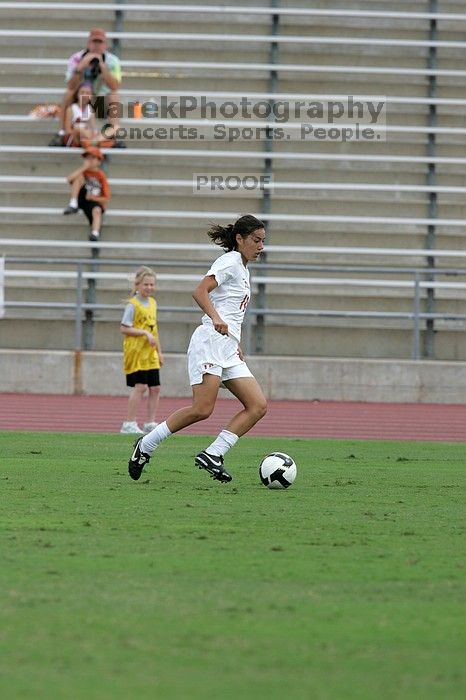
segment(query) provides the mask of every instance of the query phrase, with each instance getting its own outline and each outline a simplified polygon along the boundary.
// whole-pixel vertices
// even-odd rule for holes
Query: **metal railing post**
[[[115,13],[113,27],[113,32],[121,33],[123,29],[123,22],[124,14],[123,10],[116,10]],[[118,36],[113,38],[112,43],[112,53],[119,57],[121,56],[121,40]],[[125,0],[116,0],[117,4],[123,4]]]
[[[266,182],[271,182],[273,175],[273,161],[270,155],[273,151],[274,139],[273,126],[266,129],[266,138],[264,146],[265,154],[263,171]],[[256,314],[256,331],[255,348],[256,352],[260,353],[264,352],[265,336],[265,318],[263,314]],[[266,308],[267,304],[266,285],[259,282],[256,303],[257,308]],[[272,194],[270,189],[264,188],[263,193],[261,210],[262,214],[269,214],[271,210],[271,198]],[[273,66],[279,63],[279,44],[272,39],[270,47],[270,54],[269,63]],[[273,94],[277,92],[278,82],[278,73],[276,69],[272,68],[270,72],[269,83],[269,93]],[[280,26],[280,15],[275,13],[272,16],[271,34],[273,39],[279,34]],[[267,255],[264,252],[261,257],[261,263],[264,267],[259,271],[258,269],[259,274],[266,274]],[[270,98],[269,103],[271,108],[270,113],[269,120],[274,122],[274,112],[275,100]],[[280,4],[280,0],[271,0],[271,6],[273,9],[278,8]]]
[[[82,283],[83,285],[82,269],[82,265],[78,263],[77,272],[77,282],[76,299],[75,322],[75,351],[82,351],[82,314],[83,294]]]
[[[414,289],[414,309],[413,330],[412,353],[412,359],[417,360],[421,359],[420,356],[420,275],[417,271],[415,274]]]
[[[87,308],[85,311],[84,336],[84,350],[94,350],[94,319],[95,313],[93,308]],[[86,303],[95,306],[96,302],[97,282],[95,278],[89,278],[86,293]],[[91,272],[98,272],[99,266],[100,249],[93,246],[91,250],[92,262],[89,267]]]
[[[428,163],[427,185],[432,188],[429,194],[428,217],[433,220],[438,217],[437,193],[435,189],[437,182],[436,165],[434,160]],[[424,355],[428,358],[433,358],[435,354],[434,347],[435,328],[433,319],[429,317],[426,321],[426,331],[424,343]],[[436,247],[436,224],[429,224],[427,228],[426,243],[426,249],[432,249]],[[428,157],[434,159],[436,155],[436,132],[428,132],[427,153]],[[428,70],[437,70],[437,47],[433,45],[428,48]],[[433,287],[427,287],[426,311],[432,314],[435,310],[435,291]],[[428,126],[433,128],[437,127],[437,107],[435,102],[429,103]],[[437,97],[437,75],[430,73],[429,78],[429,97],[433,100]],[[429,39],[433,42],[438,40],[437,19],[430,19]],[[438,0],[429,0],[429,12],[435,15],[438,11]],[[427,256],[427,267],[432,271],[435,267],[435,260],[434,256]],[[426,273],[426,281],[434,281],[434,274]]]

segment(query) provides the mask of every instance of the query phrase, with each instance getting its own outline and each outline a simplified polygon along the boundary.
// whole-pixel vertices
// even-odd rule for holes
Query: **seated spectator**
[[[93,95],[104,96],[106,100],[106,110],[111,102],[119,103],[118,89],[121,82],[121,65],[118,57],[107,51],[107,40],[105,32],[101,29],[95,28],[90,31],[86,49],[80,51],[72,55],[69,59],[65,78],[67,86],[61,106],[60,115],[60,127],[58,132],[50,142],[49,146],[61,146],[65,145],[64,139],[65,135],[65,119],[68,107],[72,104],[74,96],[80,85],[83,81],[91,83]],[[118,125],[117,117],[109,115],[108,120],[114,132]],[[123,147],[123,143],[115,141],[113,145]],[[111,129],[106,129],[106,136],[109,137]]]
[[[110,190],[107,179],[101,168],[103,155],[99,149],[94,147],[88,147],[82,154],[85,162],[79,168],[71,173],[67,179],[71,187],[71,197],[68,205],[63,214],[68,215],[77,213],[80,208],[87,217],[91,228],[89,238],[92,242],[100,239],[103,214],[111,196]]]
[[[83,82],[75,93],[72,104],[66,108],[64,123],[65,137],[65,145],[70,146],[81,146],[85,147],[98,144],[98,136],[104,137],[97,132],[95,116],[95,113],[91,105],[93,95],[91,82]]]

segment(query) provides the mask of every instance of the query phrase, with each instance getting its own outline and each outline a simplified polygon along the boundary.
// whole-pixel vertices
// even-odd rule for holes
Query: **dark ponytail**
[[[244,215],[237,220],[234,224],[229,224],[225,226],[214,224],[207,233],[214,243],[223,247],[228,252],[236,249],[236,235],[239,234],[244,238],[246,238],[257,229],[265,228],[264,223],[252,215]]]

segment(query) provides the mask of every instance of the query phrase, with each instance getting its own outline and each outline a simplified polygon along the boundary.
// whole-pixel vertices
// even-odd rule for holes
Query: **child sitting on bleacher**
[[[71,173],[67,179],[71,187],[71,196],[69,204],[62,214],[68,215],[77,213],[80,208],[87,218],[91,227],[89,239],[95,241],[99,240],[103,215],[106,207],[111,197],[111,193],[106,176],[101,169],[103,155],[99,149],[94,147],[88,147],[82,154],[85,162],[79,168]]]
[[[80,86],[75,94],[72,104],[66,109],[65,118],[65,128],[64,145],[70,147],[81,147],[86,148],[90,146],[96,146],[102,148],[111,148],[115,146],[115,141],[113,137],[109,138],[98,131],[96,123],[96,116],[92,104],[93,94],[91,82],[84,82]],[[111,132],[107,125],[106,133]]]
[[[97,145],[99,135],[96,128],[95,113],[92,107],[91,102],[93,95],[91,82],[83,82],[79,87],[74,96],[72,104],[66,108],[64,127],[65,125],[65,134],[64,141],[67,146],[78,146],[86,147],[92,145]]]

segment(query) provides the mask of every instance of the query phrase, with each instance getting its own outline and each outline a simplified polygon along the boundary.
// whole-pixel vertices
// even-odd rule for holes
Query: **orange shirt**
[[[103,197],[110,201],[111,193],[109,186],[108,181],[102,170],[86,170],[82,173],[85,179],[85,187],[88,192],[97,197]]]

